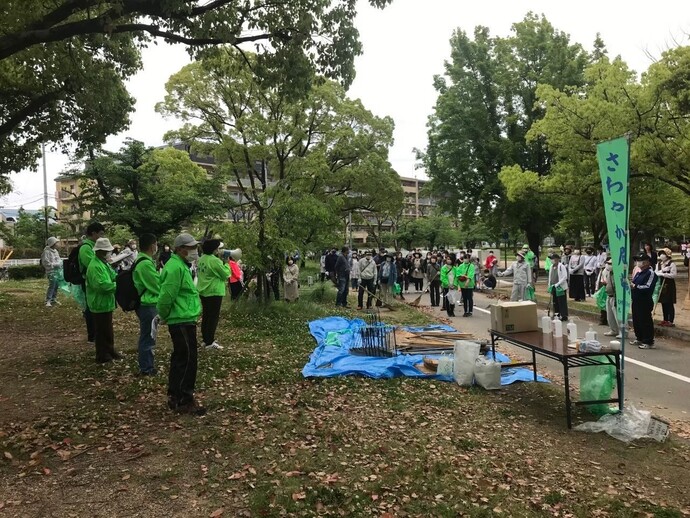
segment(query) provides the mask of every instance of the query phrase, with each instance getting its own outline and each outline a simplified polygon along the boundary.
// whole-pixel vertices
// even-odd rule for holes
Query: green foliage
[[[150,232],[160,236],[206,218],[216,218],[224,212],[225,199],[220,176],[212,172],[208,172],[192,162],[187,152],[171,148],[159,149],[148,148],[140,141],[128,140],[118,153],[102,152],[91,159],[82,171],[74,170],[68,173],[81,182],[82,191],[78,199],[78,212],[90,212],[94,219],[125,226],[135,235]]]
[[[595,143],[625,134],[631,135],[631,230],[634,237],[641,233],[649,238],[680,236],[687,228],[689,219],[686,204],[682,201],[690,192],[690,169],[686,167],[685,150],[690,151],[690,126],[682,115],[683,95],[674,90],[673,78],[683,74],[682,60],[690,55],[690,48],[681,48],[665,53],[662,59],[653,65],[640,81],[619,57],[611,61],[603,55],[585,70],[586,83],[581,88],[561,90],[547,85],[540,86],[537,91],[539,102],[546,110],[544,118],[533,126],[527,138],[545,140],[554,159],[551,176],[538,178],[528,171],[506,171],[505,180],[509,196],[540,197],[560,207],[559,230],[570,236],[578,236],[583,232],[591,233],[596,243],[602,241],[606,232]]]
[[[0,237],[11,247],[17,249],[37,249],[42,251],[45,243],[45,229],[44,216],[43,212],[35,213],[30,213],[21,207],[18,212],[17,222],[10,224],[4,222],[0,223]],[[48,230],[50,235],[62,238],[67,237],[71,237],[71,233],[63,225],[51,223]],[[49,222],[52,221],[54,211],[51,207],[48,212],[49,218]],[[37,257],[35,254],[29,257]]]
[[[460,241],[461,236],[458,230],[455,226],[456,222],[451,218],[447,216],[430,216],[428,217],[407,220],[401,225],[396,233],[396,237],[399,242],[405,245],[405,248],[409,249],[422,246],[428,249],[432,249],[439,246],[456,246]]]
[[[141,67],[140,49],[155,38],[189,45],[192,53],[197,56],[205,47],[226,43],[237,48],[243,43],[253,42],[261,52],[252,64],[252,71],[263,84],[280,87],[290,95],[299,96],[308,90],[315,70],[348,86],[354,78],[354,59],[362,50],[354,23],[357,10],[353,1],[305,0],[290,2],[265,2],[261,0],[222,0],[210,2],[191,2],[187,0],[79,0],[56,0],[47,3],[36,0],[4,0],[0,27],[0,195],[9,191],[7,176],[10,172],[36,167],[41,142],[51,142],[64,146],[72,140],[82,152],[104,143],[107,136],[127,128],[134,103],[123,84]],[[369,0],[370,5],[384,8],[391,0]]]
[[[383,213],[402,201],[402,189],[397,176],[388,162],[388,148],[392,143],[393,121],[389,118],[375,117],[358,102],[348,99],[342,86],[320,77],[311,77],[313,86],[308,95],[297,99],[259,82],[245,65],[245,61],[255,64],[260,57],[250,54],[241,54],[228,47],[205,53],[204,59],[184,67],[168,81],[166,98],[156,107],[160,112],[181,118],[188,123],[165,137],[172,141],[178,140],[190,145],[194,151],[213,156],[218,177],[229,184],[236,197],[226,205],[238,228],[226,228],[228,242],[241,244],[249,262],[264,271],[270,268],[273,258],[282,257],[285,250],[301,249],[333,238],[333,230],[342,226],[350,211],[363,210]]]
[[[9,275],[11,280],[20,280],[41,278],[45,276],[45,271],[41,265],[25,265],[23,266],[19,266],[13,267],[9,269]]]
[[[537,246],[540,236],[552,227],[553,207],[534,197],[525,203],[515,197],[507,198],[499,174],[503,167],[518,167],[544,177],[551,172],[551,158],[542,141],[524,138],[532,125],[543,116],[543,108],[535,103],[537,85],[548,84],[560,88],[583,83],[582,73],[588,57],[579,45],[570,43],[568,35],[555,29],[545,18],[529,13],[522,21],[514,24],[509,38],[491,37],[487,27],[477,27],[471,39],[463,30],[456,31],[451,41],[451,60],[445,64],[445,76],[436,76],[434,84],[439,94],[433,114],[429,117],[428,146],[420,158],[431,179],[431,187],[439,196],[443,208],[461,216],[462,221],[469,225],[480,219],[490,225],[494,234],[518,228],[525,232],[533,246]]]

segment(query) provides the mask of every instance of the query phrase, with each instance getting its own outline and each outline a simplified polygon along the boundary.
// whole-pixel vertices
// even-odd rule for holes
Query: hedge
[[[9,276],[11,280],[20,280],[38,278],[42,278],[46,276],[45,271],[41,265],[24,265],[22,266],[16,266],[9,268]]]

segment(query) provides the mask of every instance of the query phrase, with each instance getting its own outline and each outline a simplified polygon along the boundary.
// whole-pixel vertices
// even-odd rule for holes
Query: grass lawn
[[[45,280],[0,283],[0,453],[0,516],[181,516],[488,516],[677,517],[690,514],[690,446],[681,440],[627,445],[606,436],[568,432],[564,426],[561,388],[538,384],[519,384],[493,394],[436,381],[401,379],[385,381],[355,378],[305,380],[300,372],[314,346],[306,324],[311,319],[334,314],[354,315],[333,309],[334,293],[330,287],[305,290],[298,304],[274,303],[263,309],[250,302],[233,307],[225,301],[218,339],[225,350],[199,353],[198,397],[210,411],[204,418],[171,415],[164,404],[170,345],[167,329],[163,329],[156,349],[160,375],[152,378],[136,378],[136,316],[116,311],[116,343],[127,359],[108,366],[95,365],[93,346],[87,345],[81,314],[70,300],[55,309],[41,306]],[[383,315],[388,322],[426,323],[429,317],[411,307]]]

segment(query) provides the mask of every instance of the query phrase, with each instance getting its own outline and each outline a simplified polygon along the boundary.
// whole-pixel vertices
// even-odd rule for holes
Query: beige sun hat
[[[108,238],[99,238],[96,242],[93,249],[95,253],[95,251],[112,251],[114,248],[110,242]]]

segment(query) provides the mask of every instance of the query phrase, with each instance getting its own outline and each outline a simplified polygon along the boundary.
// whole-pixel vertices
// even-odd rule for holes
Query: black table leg
[[[621,359],[620,355],[614,355],[615,360],[616,372],[617,390],[619,411],[623,411],[623,401],[621,395],[622,390],[621,369]]]
[[[534,349],[532,349],[533,369],[533,375],[535,383],[538,379],[537,370],[536,356],[536,353]]]
[[[568,430],[572,428],[571,405],[569,382],[569,370],[567,360],[563,361],[564,373],[565,392],[566,412]]]

